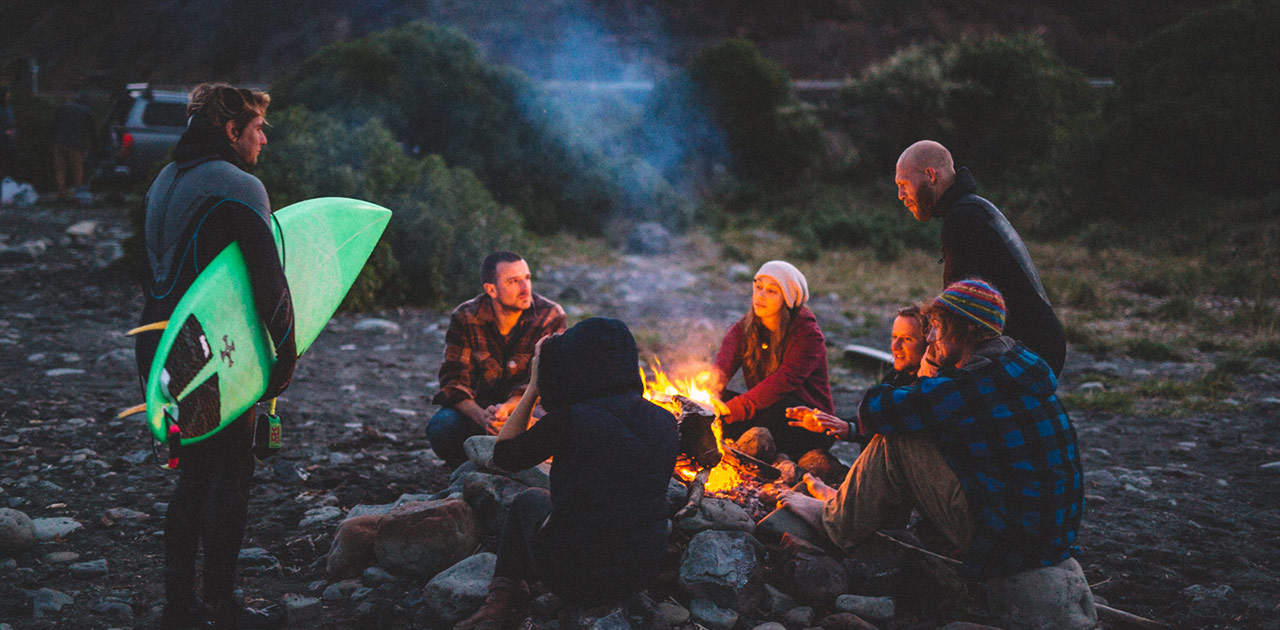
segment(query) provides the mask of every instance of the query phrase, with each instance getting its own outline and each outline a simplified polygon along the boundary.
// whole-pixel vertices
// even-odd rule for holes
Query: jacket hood
[[[977,192],[976,181],[967,167],[960,167],[956,172],[955,178],[952,184],[943,194],[935,205],[932,216],[940,218],[945,217],[955,203],[963,197]]]
[[[630,392],[641,393],[643,389],[639,374],[637,345],[627,326],[621,320],[606,318],[589,318],[575,325],[563,334],[548,339],[542,346],[539,368],[539,382],[543,406],[549,410],[566,408],[570,405],[590,399]]]
[[[223,159],[247,172],[248,166],[228,141],[223,130],[208,122],[203,116],[195,115],[189,118],[188,126],[173,151],[173,158],[180,168],[185,169],[210,159]]]

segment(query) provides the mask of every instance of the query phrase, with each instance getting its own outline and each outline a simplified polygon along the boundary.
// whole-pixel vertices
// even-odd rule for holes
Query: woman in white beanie
[[[765,263],[754,276],[751,306],[743,318],[734,324],[725,335],[715,359],[718,382],[729,413],[723,417],[725,437],[736,438],[754,425],[768,428],[779,451],[796,459],[809,450],[828,447],[834,440],[829,436],[789,425],[785,413],[786,407],[803,406],[834,412],[829,383],[825,340],[814,315],[805,305],[809,296],[806,279],[796,267],[784,261],[774,260]],[[748,391],[734,396],[722,389],[741,367]]]

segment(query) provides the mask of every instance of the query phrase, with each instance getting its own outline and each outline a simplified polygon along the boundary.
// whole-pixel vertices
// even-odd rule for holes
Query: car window
[[[186,126],[186,105],[181,103],[157,102],[153,101],[143,111],[142,121],[145,126]]]

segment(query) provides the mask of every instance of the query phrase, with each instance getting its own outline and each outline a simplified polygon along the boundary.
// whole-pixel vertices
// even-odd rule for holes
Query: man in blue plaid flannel
[[[1073,424],[1056,396],[1057,378],[1044,360],[1010,337],[1001,335],[1006,311],[1000,292],[979,278],[954,282],[926,307],[932,326],[918,382],[901,388],[885,383],[868,390],[859,406],[858,431],[871,439],[837,491],[806,475],[810,495],[785,491],[779,501],[821,529],[841,548],[850,552],[878,530],[902,528],[915,507],[947,538],[951,553],[964,561],[962,573],[987,580],[995,614],[1001,615],[1004,627],[1091,628],[1097,621],[1089,588],[1074,557],[1079,554],[1076,538],[1083,507],[1082,473]]]

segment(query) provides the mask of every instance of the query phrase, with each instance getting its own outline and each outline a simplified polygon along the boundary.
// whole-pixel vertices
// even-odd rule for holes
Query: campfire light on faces
[[[711,394],[712,372],[703,370],[691,378],[671,380],[667,375],[658,359],[654,356],[651,377],[647,377],[643,368],[639,369],[646,399],[666,409],[679,418],[683,409],[675,396],[683,396],[715,411],[716,418],[711,426],[719,453],[725,454],[721,417],[729,413],[727,406]],[[718,492],[732,489],[744,483],[740,473],[731,465],[728,458],[722,458],[719,464],[711,469],[704,486],[707,492]],[[682,459],[677,465],[676,474],[686,483],[692,481],[699,472],[696,464]]]

